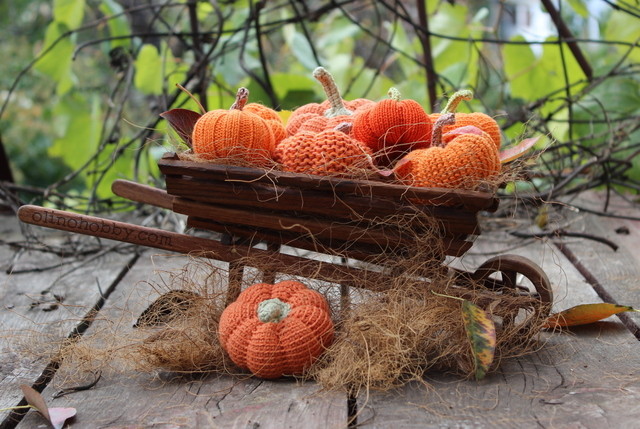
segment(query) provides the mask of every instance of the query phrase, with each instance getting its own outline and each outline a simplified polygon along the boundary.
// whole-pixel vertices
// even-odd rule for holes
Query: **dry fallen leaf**
[[[556,328],[582,325],[596,322],[619,313],[629,311],[640,311],[631,307],[608,303],[598,303],[594,304],[585,304],[576,306],[552,315],[546,320],[544,328]]]
[[[539,140],[540,136],[532,138],[526,139],[522,141],[518,144],[504,150],[500,152],[500,159],[501,163],[506,163],[514,160],[520,157],[526,153],[530,148],[534,146],[537,141]]]
[[[66,420],[76,415],[76,408],[49,408],[41,394],[31,387],[23,384],[20,387],[27,402],[32,406],[37,409],[44,418],[49,421],[54,429],[60,429],[63,427]]]

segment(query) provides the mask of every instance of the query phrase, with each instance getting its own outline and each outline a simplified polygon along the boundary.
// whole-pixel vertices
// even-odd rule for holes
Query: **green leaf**
[[[640,25],[638,25],[638,19],[632,15],[618,10],[613,10],[606,24],[603,38],[606,40],[612,40],[633,43],[637,43],[640,39]],[[640,62],[640,47],[635,46],[631,51],[627,59],[629,63]],[[615,48],[621,54],[626,53],[631,47],[618,44]]]
[[[286,44],[288,45],[296,59],[307,69],[312,70],[320,65],[314,60],[313,51],[309,42],[305,36],[302,33],[298,32],[293,24],[283,26],[283,32]]]
[[[589,15],[589,11],[585,5],[583,0],[568,0],[568,1],[570,5],[577,14],[586,19]]]
[[[111,37],[127,36],[131,34],[129,24],[123,12],[122,6],[114,0],[101,0],[99,7],[100,11],[108,18],[108,23],[109,33]],[[128,39],[122,39],[110,40],[110,44],[112,48],[120,46],[125,47],[129,47],[132,40]]]
[[[54,0],[53,5],[53,13],[55,21],[65,24],[69,29],[76,29],[81,25],[84,17],[85,0]]]
[[[99,97],[95,96],[88,100],[78,94],[65,96],[55,110],[55,121],[61,121],[58,132],[60,137],[54,140],[53,144],[48,151],[49,156],[60,158],[70,167],[75,170],[84,165],[90,155],[95,152],[102,128],[101,106]]]
[[[163,83],[163,75],[162,70],[164,69],[162,59],[159,54],[158,50],[154,45],[146,44],[141,48],[135,63],[136,70],[134,80],[134,84],[138,90],[145,94],[154,95],[158,95],[162,93]]]
[[[464,300],[462,304],[462,314],[465,328],[471,347],[475,368],[475,375],[476,381],[484,378],[493,361],[494,357],[496,342],[496,332],[494,323],[488,314],[479,307],[469,301]]]
[[[71,68],[74,45],[73,41],[75,37],[67,34],[68,28],[63,24],[56,22],[51,22],[47,28],[43,45],[45,50],[51,47],[35,65],[36,70],[52,78],[58,85],[58,94],[64,94],[73,86],[74,78]]]

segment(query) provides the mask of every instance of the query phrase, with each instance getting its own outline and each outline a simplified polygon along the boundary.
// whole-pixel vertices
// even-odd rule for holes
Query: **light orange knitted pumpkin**
[[[322,67],[319,67],[314,70],[313,75],[321,84],[328,99],[321,103],[311,103],[303,106],[293,111],[287,122],[286,129],[289,136],[296,134],[299,131],[309,131],[318,132],[328,128],[333,128],[339,123],[352,121],[351,116],[355,110],[365,108],[375,102],[364,99],[358,99],[347,102],[342,99],[334,79],[330,73]],[[315,120],[313,125],[303,130],[302,126],[311,119]],[[328,119],[339,117],[340,118],[331,121]],[[351,109],[347,106],[353,106]]]
[[[368,166],[368,159],[372,154],[370,149],[348,135],[339,128],[337,129],[328,129],[318,133],[308,132],[300,132],[283,140],[276,148],[274,158],[282,167],[283,171],[321,175],[346,175],[355,168]]]
[[[243,111],[253,113],[265,120],[270,127],[274,135],[276,145],[285,138],[287,134],[282,120],[276,111],[264,105],[257,103],[249,103],[244,106]]]
[[[270,125],[262,118],[256,114],[242,111],[248,99],[249,91],[245,88],[240,88],[237,93],[235,102],[229,110],[219,109],[210,111],[201,116],[194,126],[192,134],[192,144],[193,152],[206,159],[224,159],[228,161],[236,160],[257,165],[265,165],[272,159],[272,155],[275,148],[275,138]]]
[[[237,299],[224,310],[219,321],[219,337],[221,345],[235,364],[242,368],[247,369],[257,376],[268,379],[303,373],[333,341],[334,329],[328,304],[323,296],[317,292],[296,281],[284,281],[274,284],[254,284],[242,292]]]
[[[445,147],[440,147],[440,138],[443,126],[453,121],[453,114],[445,114],[440,117],[434,126],[432,147],[425,149],[418,149],[411,152],[401,160],[395,170],[396,177],[404,184],[413,186],[467,189],[476,189],[478,185],[494,180],[499,173],[501,168],[498,150],[490,136],[478,128],[473,126],[457,129],[441,137]]]
[[[434,124],[441,115],[447,113],[455,113],[455,115],[455,123],[450,125],[445,126],[443,132],[446,133],[456,128],[467,126],[474,126],[480,129],[489,135],[499,150],[501,144],[501,131],[499,126],[495,120],[489,116],[481,112],[465,113],[456,113],[457,107],[462,100],[471,100],[474,94],[468,90],[462,90],[453,94],[442,113],[436,113],[428,115]]]
[[[428,115],[419,103],[411,99],[401,100],[399,90],[391,88],[388,94],[390,98],[381,101],[369,108],[361,110],[354,114],[352,136],[372,149],[377,163],[387,165],[411,150],[430,147],[432,123]]]

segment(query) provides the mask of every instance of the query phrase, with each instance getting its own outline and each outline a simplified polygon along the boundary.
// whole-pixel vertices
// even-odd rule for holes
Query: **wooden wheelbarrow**
[[[223,233],[220,239],[203,238],[96,217],[28,205],[19,208],[19,219],[27,223],[171,251],[191,253],[229,263],[229,288],[227,301],[231,302],[240,293],[243,265],[251,257],[269,261],[270,271],[264,281],[273,281],[276,272],[295,266],[297,275],[331,282],[343,285],[343,298],[346,293],[345,279],[361,279],[364,283],[384,287],[389,277],[381,271],[358,268],[342,263],[329,262],[279,252],[281,244],[294,247],[374,263],[383,256],[402,258],[422,233],[437,237],[428,258],[438,265],[448,256],[460,257],[472,246],[474,237],[480,234],[477,217],[479,211],[495,211],[499,203],[494,194],[484,192],[404,186],[369,180],[357,180],[296,174],[261,169],[199,163],[180,160],[176,154],[167,154],[158,162],[166,181],[166,191],[133,182],[118,180],[111,186],[115,194],[137,202],[149,204],[187,215],[187,226]],[[548,312],[552,302],[552,290],[545,272],[532,261],[518,255],[501,255],[488,260],[472,273],[442,266],[459,286],[478,284],[498,293],[526,293],[539,299],[543,304],[540,311]],[[530,290],[516,283],[520,275],[528,279],[535,290]],[[268,242],[267,249],[255,248],[257,242]],[[380,222],[391,217],[402,222]]]

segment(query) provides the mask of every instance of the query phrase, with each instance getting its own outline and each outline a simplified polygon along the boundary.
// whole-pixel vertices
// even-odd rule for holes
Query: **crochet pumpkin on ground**
[[[241,293],[236,301],[229,305],[221,315],[219,326],[219,338],[223,348],[235,364],[250,371],[258,377],[270,379],[288,375],[303,374],[333,341],[334,329],[328,304],[324,297],[317,292],[296,281],[283,281],[275,284],[260,283],[252,285]]]

